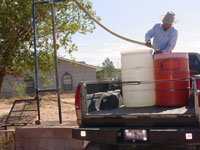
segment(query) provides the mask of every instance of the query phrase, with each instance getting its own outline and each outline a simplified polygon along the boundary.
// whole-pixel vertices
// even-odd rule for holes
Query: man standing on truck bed
[[[175,19],[175,13],[171,11],[169,12],[167,12],[167,13],[162,20],[163,24],[155,24],[154,27],[145,34],[145,40],[146,44],[148,47],[152,47],[151,42],[152,37],[153,39],[153,47],[160,50],[155,52],[156,54],[159,53],[166,53],[171,52],[174,48],[175,47],[178,35],[178,32],[172,25],[177,22],[177,19]]]

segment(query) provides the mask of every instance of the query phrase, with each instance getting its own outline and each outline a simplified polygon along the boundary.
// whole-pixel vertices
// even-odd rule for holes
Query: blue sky
[[[200,0],[169,0],[165,1],[161,0],[90,0],[93,4],[93,8],[101,19],[101,23],[103,24],[111,30],[121,35],[137,41],[144,42],[144,36],[147,31],[152,28],[155,23],[160,23],[160,15],[164,14],[168,11],[174,11],[179,22],[173,25],[178,31],[179,35],[178,39],[177,44],[174,50],[176,52],[184,52],[193,51],[200,52]],[[120,39],[103,30],[103,29],[96,24],[96,30],[92,34],[82,35],[78,34],[73,38],[74,42],[78,45],[78,51],[73,53],[73,55],[77,61],[84,61],[88,64],[97,65],[101,66],[103,61],[108,57],[114,63],[115,67],[119,68],[121,64],[121,59],[120,52],[122,51],[142,49],[149,49],[146,47],[127,42]]]

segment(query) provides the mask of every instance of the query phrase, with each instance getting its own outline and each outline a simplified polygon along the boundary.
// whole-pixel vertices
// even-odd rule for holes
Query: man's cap
[[[160,19],[162,20],[163,24],[173,24],[178,22],[178,19],[175,18],[175,13],[171,11],[169,11],[169,13],[168,11],[166,15],[161,15]]]

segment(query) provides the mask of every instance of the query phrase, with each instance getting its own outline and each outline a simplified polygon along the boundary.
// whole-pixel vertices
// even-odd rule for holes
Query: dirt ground
[[[57,95],[55,94],[46,94],[48,95],[41,96],[40,110],[41,124],[48,125],[54,125],[59,124],[59,119],[58,106]],[[62,118],[62,122],[69,125],[76,125],[76,121],[75,106],[75,98],[74,100],[75,94],[73,93],[64,93],[66,94],[61,94],[61,104]],[[3,124],[5,120],[5,119],[9,112],[15,99],[20,99],[18,98],[11,98],[13,99],[8,99],[0,100],[0,124]],[[33,118],[33,124],[36,119],[37,121],[37,116]]]
[[[45,95],[47,96],[42,96],[41,105],[41,110],[40,108],[41,116],[41,121],[44,122],[58,122],[59,120],[58,106],[57,95]],[[64,122],[72,122],[70,123],[76,122],[75,104],[75,94],[73,93],[69,93],[67,94],[61,94],[61,102],[62,120]]]
[[[40,109],[41,113],[41,125],[48,126],[60,125],[59,124],[58,106],[57,99],[57,95],[53,94],[48,94],[46,95],[41,97],[41,105]],[[73,93],[69,93],[67,94],[61,94],[61,100],[62,112],[62,116],[63,126],[67,125],[70,126],[75,126],[76,124],[75,104],[75,98],[74,100],[75,94]],[[9,100],[11,99],[6,99],[8,100],[0,100],[0,125],[4,121],[10,110],[15,99]],[[165,150],[169,149],[174,150],[180,149],[178,150],[195,150],[195,147],[184,148],[182,147],[174,148],[174,149],[170,147],[170,148],[167,147],[163,149],[163,147],[161,148],[157,147],[159,148],[152,148],[152,150],[158,150],[162,149]],[[33,125],[36,126],[35,123],[34,123],[37,118],[35,118],[37,117],[33,118],[33,123],[31,126]],[[137,149],[134,148],[134,150],[137,150]],[[143,149],[138,149],[138,150],[142,150]],[[14,128],[16,127],[11,127]]]

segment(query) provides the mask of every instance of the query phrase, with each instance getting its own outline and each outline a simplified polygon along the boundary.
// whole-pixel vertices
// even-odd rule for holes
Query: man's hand
[[[162,52],[162,50],[156,50],[155,52],[154,50],[154,55],[157,54],[161,54]]]
[[[146,42],[146,46],[151,48],[152,47],[151,42]]]

